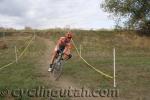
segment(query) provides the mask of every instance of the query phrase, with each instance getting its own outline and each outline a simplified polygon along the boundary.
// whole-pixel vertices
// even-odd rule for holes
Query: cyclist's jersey
[[[71,44],[70,42],[72,41],[67,40],[66,37],[60,37],[60,39],[59,39],[55,48],[55,51],[60,50],[64,51],[64,53],[67,53],[69,50],[70,52]]]
[[[70,41],[69,41],[64,37],[60,37],[59,41],[58,39],[58,44],[60,48],[65,48],[65,46],[69,45]]]

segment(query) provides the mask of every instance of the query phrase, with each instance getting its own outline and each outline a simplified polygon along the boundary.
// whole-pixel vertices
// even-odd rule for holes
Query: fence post
[[[114,67],[114,87],[116,87],[116,52],[114,47],[113,52],[113,57],[114,65],[113,63]]]
[[[15,51],[16,63],[18,63],[18,58],[17,51],[17,47],[15,45]]]

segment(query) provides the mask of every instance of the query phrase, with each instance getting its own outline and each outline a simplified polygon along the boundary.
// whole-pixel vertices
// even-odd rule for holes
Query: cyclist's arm
[[[64,37],[60,37],[58,41],[57,40],[57,44],[58,46],[64,43]]]

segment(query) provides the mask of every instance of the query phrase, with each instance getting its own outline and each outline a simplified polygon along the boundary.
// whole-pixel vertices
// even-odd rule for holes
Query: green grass
[[[9,90],[18,89],[16,88],[27,89],[31,89],[39,86],[44,85],[43,82],[36,77],[36,72],[39,71],[39,63],[40,57],[44,54],[44,50],[47,48],[46,46],[41,40],[37,39],[35,41],[34,39],[31,45],[30,45],[28,49],[22,57],[18,62],[18,63],[13,64],[1,70],[0,75],[0,90],[6,88]],[[1,54],[0,59],[1,62],[0,63],[1,67],[6,64],[14,60],[15,60],[14,44],[15,46],[16,44],[19,49],[17,50],[19,51],[18,54],[19,54],[23,51],[27,44],[25,41],[27,41],[32,38],[30,38],[26,40],[18,40],[15,37],[13,41],[7,41],[8,47],[8,49],[4,50],[0,50]],[[23,97],[19,97],[15,99],[17,100],[28,100],[32,99],[25,95]],[[0,98],[1,99],[6,99],[4,98]]]

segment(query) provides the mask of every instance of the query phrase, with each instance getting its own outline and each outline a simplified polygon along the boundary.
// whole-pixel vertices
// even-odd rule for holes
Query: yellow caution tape
[[[19,56],[18,59],[19,60],[23,55],[26,51],[30,45],[34,38],[33,36],[25,48]],[[2,69],[7,67],[17,62],[15,60],[11,62],[1,67],[0,68],[1,71]]]
[[[72,38],[72,42],[80,58],[88,65],[97,72],[107,77],[112,79],[113,77],[107,74],[106,74],[103,72],[97,69],[86,61],[80,54],[78,49],[77,48],[77,47],[74,42]]]

